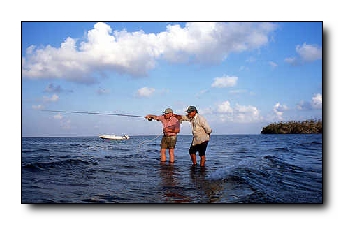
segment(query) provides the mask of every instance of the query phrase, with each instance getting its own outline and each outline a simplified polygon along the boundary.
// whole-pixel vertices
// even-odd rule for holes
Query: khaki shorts
[[[177,141],[177,137],[176,135],[174,136],[163,136],[162,140],[161,141],[161,149],[174,149]]]

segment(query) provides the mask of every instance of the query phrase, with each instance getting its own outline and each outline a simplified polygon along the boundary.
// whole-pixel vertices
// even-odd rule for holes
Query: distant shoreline
[[[270,124],[262,129],[261,134],[322,134],[322,120],[307,120],[303,121],[292,121],[282,122]]]

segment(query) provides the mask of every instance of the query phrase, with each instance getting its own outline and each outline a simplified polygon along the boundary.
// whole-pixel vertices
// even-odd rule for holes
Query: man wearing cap
[[[166,149],[169,149],[169,162],[173,163],[174,161],[174,151],[177,139],[177,135],[180,131],[180,120],[179,120],[174,116],[173,111],[171,108],[167,108],[163,113],[163,115],[158,116],[150,114],[146,115],[145,118],[149,120],[153,119],[161,122],[163,126],[163,134],[164,134],[161,141],[161,162],[165,162],[166,160]]]
[[[175,115],[176,118],[182,121],[190,121],[192,130],[193,138],[193,140],[190,147],[189,152],[193,165],[196,165],[197,162],[196,157],[196,152],[198,151],[200,158],[200,166],[205,166],[205,153],[210,137],[212,130],[204,117],[198,114],[197,108],[194,106],[189,106],[187,110],[187,115]]]

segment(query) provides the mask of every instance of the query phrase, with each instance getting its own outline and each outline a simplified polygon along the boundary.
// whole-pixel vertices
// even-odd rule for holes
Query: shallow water
[[[175,152],[176,163],[160,163],[160,143],[161,137],[153,139],[157,136],[133,136],[129,140],[117,141],[103,140],[97,137],[66,137],[22,138],[22,203],[323,203],[322,180],[322,134],[317,134],[297,135],[212,135],[206,153],[206,168],[192,167],[188,151],[193,136],[179,135]]]

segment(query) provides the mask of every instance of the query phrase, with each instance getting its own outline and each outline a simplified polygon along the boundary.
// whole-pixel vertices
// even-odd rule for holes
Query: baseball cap
[[[168,108],[163,112],[164,114],[173,113],[173,110],[171,108]]]
[[[194,106],[189,106],[186,112],[189,113],[193,111],[197,111],[196,107]]]

